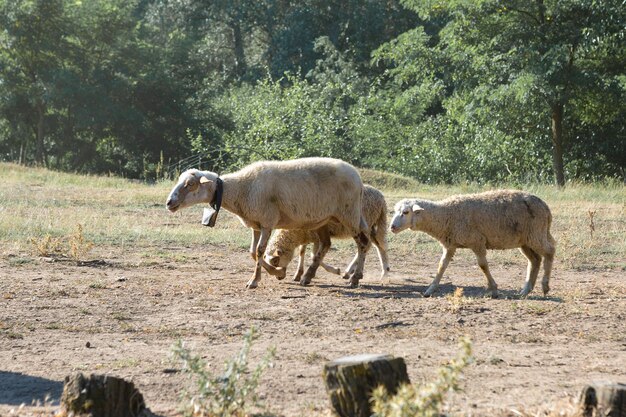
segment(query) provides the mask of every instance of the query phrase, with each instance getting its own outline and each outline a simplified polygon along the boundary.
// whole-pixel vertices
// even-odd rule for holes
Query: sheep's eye
[[[410,211],[408,209],[404,209],[406,210],[403,210],[402,214],[404,215],[408,215]]]

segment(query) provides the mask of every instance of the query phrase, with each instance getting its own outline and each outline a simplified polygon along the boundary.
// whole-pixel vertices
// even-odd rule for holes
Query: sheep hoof
[[[542,284],[542,288],[544,296],[548,296],[547,295],[550,290],[550,288],[548,284]]]
[[[341,277],[345,280],[349,279],[350,277],[350,272],[347,272]]]
[[[300,281],[302,276],[302,272],[301,272],[294,274],[294,278],[293,280],[294,282],[298,282]]]
[[[490,290],[486,292],[485,297],[495,299],[499,298],[498,297],[498,291],[496,290]]]
[[[429,287],[423,294],[424,297],[428,298],[432,296],[435,291],[435,288]]]
[[[362,273],[356,273],[351,277],[350,282],[350,287],[352,288],[356,288],[359,286],[359,282],[363,275]]]
[[[258,282],[253,279],[251,279],[246,285],[246,289],[253,289],[258,287]]]
[[[310,284],[311,283],[311,279],[307,280],[303,278],[304,279],[301,279],[299,283],[300,283],[301,286],[306,286]]]
[[[529,293],[529,291],[527,291],[524,289],[522,289],[519,294],[520,298],[525,298],[523,299],[527,298],[527,297]]]

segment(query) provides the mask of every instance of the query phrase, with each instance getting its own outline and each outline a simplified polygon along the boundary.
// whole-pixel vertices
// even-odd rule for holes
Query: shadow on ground
[[[14,372],[0,371],[0,404],[14,405],[18,406],[22,404],[30,405],[35,404],[58,405],[63,389],[63,382]]]

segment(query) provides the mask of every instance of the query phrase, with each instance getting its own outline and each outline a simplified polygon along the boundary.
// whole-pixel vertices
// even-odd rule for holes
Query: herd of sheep
[[[166,208],[171,212],[196,204],[210,203],[213,208],[208,223],[212,227],[221,206],[236,215],[244,225],[252,230],[251,255],[255,263],[254,273],[246,288],[257,288],[263,269],[280,279],[285,278],[287,266],[299,247],[299,263],[294,279],[305,285],[309,284],[319,266],[340,275],[342,270],[325,264],[323,260],[331,245],[331,238],[353,238],[357,247],[357,254],[345,270],[344,278],[349,279],[350,287],[356,287],[363,276],[365,256],[372,244],[376,247],[382,267],[382,280],[389,270],[386,236],[387,228],[387,207],[383,194],[373,187],[363,184],[358,171],[351,165],[341,160],[328,158],[305,158],[296,160],[256,162],[236,172],[219,177],[216,173],[192,169],[182,173],[167,199]],[[457,248],[471,248],[488,282],[488,295],[497,298],[497,286],[489,270],[485,254],[488,249],[519,249],[528,259],[526,282],[520,293],[524,298],[533,290],[543,258],[542,290],[547,295],[556,243],[550,233],[551,213],[545,202],[530,193],[512,190],[498,190],[477,194],[459,195],[437,202],[421,199],[405,199],[396,204],[390,226],[393,234],[408,229],[425,232],[440,242],[443,251],[436,277],[423,295],[429,296],[434,293]],[[310,266],[304,272],[304,259],[307,244],[313,244],[313,256]]]

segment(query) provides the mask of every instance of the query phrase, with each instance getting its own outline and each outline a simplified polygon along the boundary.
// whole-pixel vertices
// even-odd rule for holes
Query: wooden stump
[[[583,417],[626,417],[626,384],[605,382],[595,382],[583,388],[579,402]]]
[[[380,385],[384,386],[390,393],[394,394],[401,383],[410,383],[405,364],[403,358],[395,358],[390,355],[359,355],[340,358],[326,364],[324,368],[323,375],[333,410],[339,417],[369,417],[371,414],[370,399],[372,391]]]
[[[137,417],[146,410],[142,394],[135,388],[133,383],[120,378],[104,375],[92,375],[87,379],[81,372],[74,375],[66,377],[60,404],[68,411],[78,415],[88,414],[94,417]]]

